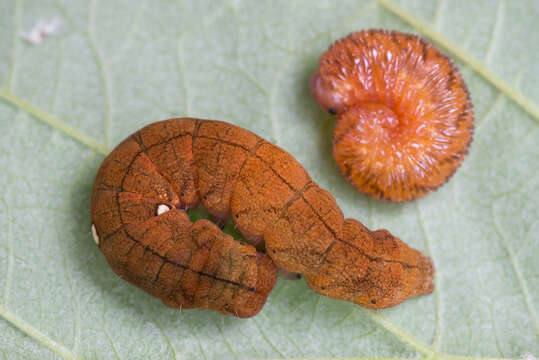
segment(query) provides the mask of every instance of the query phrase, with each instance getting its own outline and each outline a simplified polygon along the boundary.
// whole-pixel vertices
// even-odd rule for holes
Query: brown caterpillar
[[[336,42],[321,56],[319,69],[311,78],[311,90],[317,102],[330,113],[338,115],[333,137],[333,155],[342,173],[352,185],[362,192],[378,199],[390,201],[408,201],[425,195],[447,182],[462,162],[466,154],[473,135],[473,109],[466,85],[459,72],[450,59],[429,43],[419,37],[394,31],[376,30],[367,30],[353,33]]]
[[[356,220],[344,218],[333,197],[314,183],[303,167],[287,152],[246,130],[224,122],[183,118],[153,123],[136,132],[120,144],[104,161],[95,180],[91,204],[92,229],[95,239],[113,270],[121,277],[159,298],[168,306],[175,308],[208,308],[241,317],[249,317],[260,311],[276,281],[276,266],[266,254],[257,251],[253,245],[266,248],[272,259],[284,269],[304,274],[310,287],[321,294],[375,308],[393,306],[410,297],[431,292],[434,269],[432,261],[385,230],[371,232]],[[196,207],[201,203],[217,220],[230,216],[250,244],[239,243],[206,219],[191,223],[184,210]]]

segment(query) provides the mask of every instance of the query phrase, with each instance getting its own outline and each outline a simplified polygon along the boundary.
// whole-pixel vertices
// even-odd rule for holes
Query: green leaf
[[[535,0],[427,1],[415,0],[343,1],[115,1],[0,1],[0,207],[0,359],[85,359],[187,359],[325,357],[439,358],[463,360],[467,357],[517,358],[526,352],[539,355],[539,145],[539,22],[539,5]],[[262,313],[246,321],[203,310],[175,311],[164,307],[160,302],[116,277],[92,241],[90,231],[89,198],[95,173],[108,150],[143,124],[179,115],[225,120],[246,127],[291,152],[310,172],[315,181],[332,192],[348,217],[358,218],[372,228],[386,228],[433,257],[437,270],[435,294],[412,299],[394,308],[377,312],[321,296],[309,290],[304,281],[279,280]],[[318,56],[336,39],[352,31],[372,27],[420,33],[437,44],[457,62],[470,89],[476,113],[476,132],[469,156],[449,183],[425,199],[405,204],[382,204],[358,194],[339,174],[331,156],[331,133],[334,119],[320,111],[308,93],[307,77],[316,68]],[[34,46],[19,37],[39,20],[62,19],[60,31]]]

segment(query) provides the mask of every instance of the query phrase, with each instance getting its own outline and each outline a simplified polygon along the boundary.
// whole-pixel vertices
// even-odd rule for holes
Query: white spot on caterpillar
[[[170,208],[169,206],[164,204],[161,204],[158,206],[157,213],[158,216],[170,210]]]
[[[99,246],[99,238],[94,224],[92,224],[91,228],[91,232],[94,240],[97,245]]]

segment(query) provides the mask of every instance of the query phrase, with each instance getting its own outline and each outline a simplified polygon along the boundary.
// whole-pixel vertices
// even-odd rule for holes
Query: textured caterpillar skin
[[[390,201],[407,201],[424,196],[445,183],[460,165],[468,151],[473,135],[473,113],[472,104],[465,84],[457,69],[449,59],[426,41],[416,36],[393,31],[367,30],[351,34],[335,43],[320,57],[320,68],[311,79],[311,90],[318,103],[325,109],[338,116],[333,138],[333,155],[342,173],[358,190],[375,198]]]
[[[242,317],[254,315],[261,309],[276,280],[276,267],[268,256],[258,252],[250,245],[241,245],[208,221],[200,220],[192,224],[180,208],[194,208],[200,203],[217,218],[231,217],[250,244],[264,245],[272,259],[284,269],[304,274],[311,289],[330,297],[351,301],[370,308],[381,308],[395,305],[412,296],[430,293],[433,289],[434,268],[432,261],[385,230],[371,232],[356,220],[344,218],[333,197],[313,181],[303,167],[287,152],[246,130],[224,122],[184,118],[166,120],[149,125],[134,134],[117,147],[105,160],[97,176],[92,197],[92,219],[100,238],[100,248],[117,274],[161,299],[169,306],[187,308],[194,307],[209,308]],[[156,217],[156,210],[159,204],[168,204],[172,210]]]
[[[190,221],[184,209],[196,207],[201,201],[211,213],[224,215],[228,211],[232,184],[227,178],[234,179],[243,156],[241,148],[215,141],[211,138],[227,133],[223,140],[248,146],[260,141],[256,136],[235,127],[216,122],[209,122],[190,119],[173,119],[152,124],[138,131],[115,148],[103,162],[95,180],[91,203],[91,217],[99,238],[99,247],[113,270],[117,275],[160,299],[169,307],[183,309],[195,308],[210,309],[243,318],[253,316],[261,310],[276,281],[277,275],[276,266],[267,255],[257,251],[253,245],[239,243],[208,220]],[[166,205],[171,209],[161,215],[157,215],[158,205]]]

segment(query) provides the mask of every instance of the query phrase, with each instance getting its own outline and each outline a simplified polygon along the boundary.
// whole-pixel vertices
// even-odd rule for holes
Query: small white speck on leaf
[[[158,206],[157,213],[158,216],[170,210],[170,208],[169,206],[164,204],[161,204]]]
[[[48,21],[42,20],[38,20],[35,24],[29,31],[20,33],[20,36],[27,41],[35,45],[39,45],[45,37],[53,35],[57,33],[60,26],[61,22],[60,18],[56,17]]]
[[[91,228],[91,232],[94,240],[97,245],[99,246],[99,237],[98,235],[94,224],[92,224]]]

